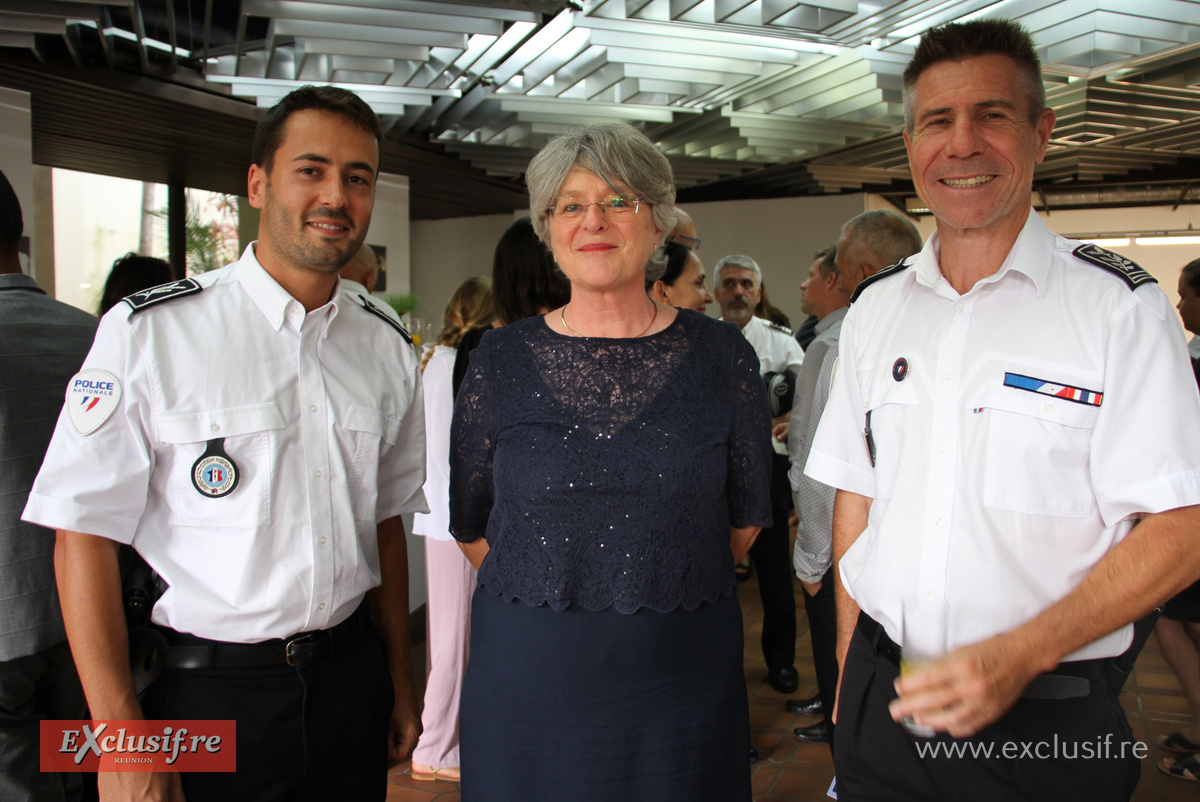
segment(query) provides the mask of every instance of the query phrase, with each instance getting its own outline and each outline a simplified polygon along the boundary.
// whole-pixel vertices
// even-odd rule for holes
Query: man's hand
[[[1014,705],[1028,685],[1043,670],[1039,663],[1015,647],[1010,632],[956,650],[939,660],[895,681],[895,689],[900,696],[888,708],[896,722],[909,718],[957,738],[969,737],[999,719]]]
[[[417,702],[414,696],[397,684],[395,689],[396,699],[389,724],[388,737],[388,749],[390,761],[402,762],[408,759],[414,750],[421,732],[421,726],[417,712]]]
[[[97,773],[99,797],[102,802],[184,802],[180,776],[177,772],[120,772],[102,771]]]
[[[790,421],[785,419],[784,418],[783,422],[777,423],[772,427],[772,435],[775,440],[787,443],[790,426]]]

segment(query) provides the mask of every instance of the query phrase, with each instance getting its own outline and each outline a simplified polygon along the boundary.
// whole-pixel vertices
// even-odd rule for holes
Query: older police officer
[[[1131,645],[1131,622],[1200,575],[1200,552],[1194,547],[1200,508],[1200,452],[1177,432],[1200,430],[1200,410],[1180,328],[1154,278],[1118,255],[1053,235],[1028,206],[1034,167],[1044,156],[1056,115],[1045,107],[1039,63],[1027,32],[1009,21],[978,20],[928,31],[905,73],[906,141],[915,186],[936,217],[937,230],[919,253],[861,283],[843,325],[838,371],[805,472],[836,488],[833,556],[839,561],[838,646],[842,667],[835,735],[840,799],[1055,799],[1128,800],[1139,775],[1132,735],[1114,693],[1113,660]],[[903,610],[924,609],[926,621],[943,617],[946,654],[898,679]],[[934,746],[950,747],[950,739],[971,739],[966,757],[920,750],[931,743],[901,727],[905,718],[936,732]]]
[[[227,268],[137,293],[106,315],[82,371],[73,380],[48,454],[25,511],[25,518],[59,530],[56,561],[67,632],[94,719],[237,719],[237,773],[194,773],[181,778],[187,800],[385,798],[387,758],[403,759],[418,733],[407,629],[407,568],[402,513],[423,508],[424,431],[417,359],[406,332],[366,298],[341,292],[337,272],[360,248],[372,217],[381,133],[374,113],[356,95],[333,87],[303,87],[287,96],[260,121],[248,181],[248,199],[262,212],[258,240]],[[152,612],[162,676],[138,699],[129,670],[116,555],[117,543],[131,543],[169,586]],[[101,797],[178,798],[179,774],[103,773]]]

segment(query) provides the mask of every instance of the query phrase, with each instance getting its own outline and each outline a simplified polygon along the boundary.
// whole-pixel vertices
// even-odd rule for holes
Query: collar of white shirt
[[[1056,235],[1051,231],[1031,207],[1026,223],[998,272],[977,282],[976,287],[1000,281],[1010,272],[1018,272],[1029,278],[1034,284],[1038,298],[1044,295],[1052,258],[1056,249]],[[913,279],[944,297],[955,298],[959,296],[942,274],[939,263],[940,247],[940,235],[935,231],[929,238],[914,263]]]

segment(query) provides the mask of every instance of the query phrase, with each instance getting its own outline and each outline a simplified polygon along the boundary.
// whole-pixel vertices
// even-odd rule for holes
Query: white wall
[[[521,213],[428,221],[412,221],[411,226],[412,291],[418,298],[417,314],[433,321],[433,335],[440,333],[444,309],[455,289],[466,279],[475,275],[491,276],[495,246],[503,233]]]
[[[752,257],[760,265],[770,302],[789,316],[793,326],[798,326],[804,317],[800,310],[800,285],[805,278],[815,253],[836,242],[844,221],[865,210],[863,194],[837,196],[715,202],[680,205],[693,217],[701,243],[700,256],[711,279],[716,262],[725,255],[740,253]],[[714,303],[709,308],[709,315],[720,316],[719,307]]]
[[[835,242],[842,222],[865,209],[863,194],[827,197],[715,202],[682,206],[693,216],[702,245],[699,254],[710,274],[719,257],[732,253],[744,253],[753,257],[761,265],[771,301],[799,324],[800,286],[814,253]],[[420,314],[435,319],[435,330],[440,329],[442,312],[452,293],[463,280],[473,275],[490,275],[495,245],[503,231],[522,213],[412,223],[412,270],[413,291],[420,299]],[[709,309],[710,315],[720,315],[715,303]]]
[[[822,197],[710,202],[681,205],[694,217],[702,243],[700,256],[710,275],[717,260],[730,253],[746,253],[760,263],[772,303],[789,315],[794,325],[801,323],[799,287],[814,253],[836,242],[842,223],[865,209],[896,208],[877,194],[851,194]],[[412,223],[412,291],[420,297],[420,314],[435,320],[435,332],[440,328],[442,311],[457,284],[474,274],[490,275],[494,245],[510,222],[522,213]],[[1052,230],[1064,236],[1149,230],[1200,229],[1200,206],[1190,204],[1172,212],[1170,206],[1038,213]],[[1173,305],[1178,299],[1177,286],[1180,267],[1200,255],[1200,246],[1131,246],[1113,249],[1136,262],[1156,277]],[[936,229],[933,216],[926,215],[913,219],[924,240]],[[715,303],[709,307],[710,316],[720,314]]]

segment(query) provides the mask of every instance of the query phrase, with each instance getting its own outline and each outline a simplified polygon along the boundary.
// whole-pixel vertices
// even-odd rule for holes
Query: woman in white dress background
[[[413,533],[426,538],[427,620],[427,680],[422,717],[423,731],[412,757],[412,777],[419,780],[459,781],[460,773],[458,719],[462,680],[468,657],[470,602],[476,583],[476,572],[449,533],[449,436],[454,403],[451,382],[457,347],[464,334],[473,328],[489,326],[495,318],[490,278],[478,276],[466,280],[454,293],[445,309],[443,329],[432,348],[427,349],[422,364],[426,429],[427,478],[424,488],[430,513],[414,515]]]

